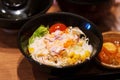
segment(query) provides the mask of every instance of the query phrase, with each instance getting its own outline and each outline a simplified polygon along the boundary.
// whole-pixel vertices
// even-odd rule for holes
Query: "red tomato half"
[[[59,30],[63,31],[67,28],[66,25],[65,25],[62,23],[57,23],[55,24],[54,24],[50,27],[49,32],[51,33],[57,31],[55,30]]]

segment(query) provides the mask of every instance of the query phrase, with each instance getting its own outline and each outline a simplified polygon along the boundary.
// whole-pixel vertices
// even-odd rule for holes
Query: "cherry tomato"
[[[55,30],[59,30],[63,31],[67,28],[66,25],[65,25],[62,23],[57,23],[55,24],[54,24],[50,27],[49,32],[51,33],[57,31]]]

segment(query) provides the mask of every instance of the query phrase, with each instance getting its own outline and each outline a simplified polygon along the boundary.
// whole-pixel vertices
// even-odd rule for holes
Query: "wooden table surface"
[[[32,67],[30,64],[24,57],[19,50],[17,46],[17,32],[15,31],[11,31],[11,32],[7,30],[3,29],[0,29],[0,80],[46,80],[50,77],[52,76],[46,74],[42,72],[38,72],[34,69]],[[99,28],[101,32],[110,31],[120,31],[120,3],[116,3],[111,9],[111,12],[114,17],[114,21],[113,18],[109,15],[107,19],[106,19],[104,24],[109,26],[110,27],[107,27],[111,29],[107,29],[103,26],[101,24]],[[55,4],[54,3],[48,11],[49,12],[53,12],[60,11],[59,7]],[[108,23],[110,23],[114,24],[114,26],[112,25],[108,25]]]

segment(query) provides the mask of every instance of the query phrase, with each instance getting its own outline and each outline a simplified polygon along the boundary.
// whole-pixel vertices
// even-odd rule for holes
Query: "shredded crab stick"
[[[81,30],[77,27],[73,27],[71,26],[67,27],[63,24],[61,23],[57,23],[53,25],[50,28],[43,25],[40,26],[33,34],[29,40],[28,50],[32,58],[37,61],[41,64],[44,64],[52,66],[61,67],[72,65],[77,65],[75,64],[81,63],[87,59],[89,59],[92,52],[92,47],[89,43],[88,45],[89,40]],[[82,37],[80,36],[83,35]]]

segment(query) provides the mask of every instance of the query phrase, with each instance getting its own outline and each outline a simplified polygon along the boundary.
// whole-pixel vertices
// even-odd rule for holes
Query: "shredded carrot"
[[[67,40],[65,44],[64,42],[64,47],[66,48],[73,45],[74,43],[74,41],[72,40],[68,40],[68,42]]]
[[[63,32],[68,34],[69,32],[69,30],[67,29]]]

